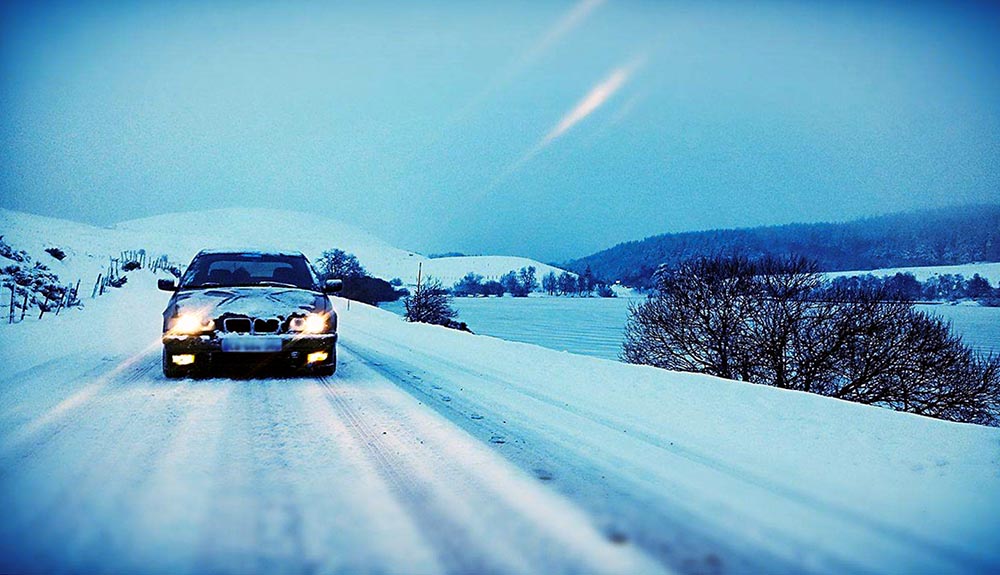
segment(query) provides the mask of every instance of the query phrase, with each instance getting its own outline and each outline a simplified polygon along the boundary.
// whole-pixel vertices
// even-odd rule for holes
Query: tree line
[[[995,307],[1000,306],[1000,286],[993,288],[988,280],[977,273],[967,279],[961,274],[944,274],[932,276],[921,283],[912,273],[897,273],[891,276],[879,277],[868,274],[860,276],[840,276],[830,280],[829,285],[833,289],[865,290],[875,292],[883,291],[894,297],[910,301],[946,302],[955,302],[961,300],[973,300],[983,305]]]
[[[553,271],[549,272],[538,281],[536,268],[532,265],[516,270],[512,270],[500,277],[499,281],[485,281],[482,275],[471,272],[455,283],[451,289],[453,295],[462,297],[475,296],[502,296],[509,293],[512,297],[524,297],[540,288],[545,293],[552,296],[570,296],[589,297],[596,294],[600,297],[615,297],[613,290],[604,282],[597,280],[589,267],[579,277],[565,271],[558,275]]]
[[[914,309],[912,302],[886,284],[874,285],[844,281],[826,282],[815,261],[797,257],[751,259],[743,256],[693,258],[671,268],[661,268],[655,277],[655,291],[644,301],[631,305],[621,357],[624,361],[819,394],[949,420],[991,425],[1000,424],[1000,357],[973,352],[943,319]]]
[[[570,271],[582,272],[589,265],[599,277],[617,280],[632,287],[651,288],[655,286],[654,275],[661,264],[675,265],[694,257],[745,255],[757,258],[769,255],[780,257],[802,255],[816,261],[821,271],[838,271],[960,264],[979,261],[1000,262],[1000,204],[944,208],[919,212],[895,214],[842,223],[795,224],[776,226],[663,234],[621,244],[563,265]]]

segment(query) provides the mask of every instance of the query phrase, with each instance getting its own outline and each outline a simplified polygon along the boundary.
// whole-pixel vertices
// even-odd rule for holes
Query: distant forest
[[[619,281],[628,286],[650,287],[653,272],[662,264],[672,267],[692,257],[741,254],[750,257],[798,255],[817,261],[822,271],[864,270],[910,266],[948,265],[1000,260],[1000,205],[976,205],[894,214],[841,223],[793,224],[777,226],[666,234],[624,243],[592,255],[568,262],[562,266],[580,274],[589,266],[597,278],[609,282]]]

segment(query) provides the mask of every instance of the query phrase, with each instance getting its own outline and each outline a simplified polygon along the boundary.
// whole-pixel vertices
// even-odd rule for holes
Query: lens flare
[[[624,86],[635,71],[643,63],[643,58],[640,57],[614,69],[591,89],[570,111],[566,113],[552,129],[533,147],[494,178],[484,190],[483,195],[489,194],[494,190],[504,181],[556,140],[565,134],[579,123],[601,107]]]
[[[596,85],[578,102],[576,106],[563,116],[553,129],[540,141],[536,148],[543,148],[556,139],[560,137],[607,102],[627,81],[637,66],[636,62],[617,68]]]

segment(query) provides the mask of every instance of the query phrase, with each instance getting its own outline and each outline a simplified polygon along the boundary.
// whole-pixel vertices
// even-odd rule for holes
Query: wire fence
[[[0,309],[6,309],[8,324],[20,323],[29,318],[43,319],[46,315],[58,315],[65,309],[82,307],[80,290],[83,278],[77,279],[75,283],[61,284],[53,274],[47,272],[40,274],[43,269],[36,266],[32,268],[18,268],[22,273],[7,273],[0,290],[0,294],[6,295],[6,302],[0,301]],[[144,249],[122,251],[117,258],[109,256],[107,267],[99,272],[91,288],[90,299],[105,295],[113,288],[122,288],[127,282],[127,272],[143,269],[156,273],[164,271],[176,276],[180,274],[179,267],[170,261],[167,255],[152,256]]]

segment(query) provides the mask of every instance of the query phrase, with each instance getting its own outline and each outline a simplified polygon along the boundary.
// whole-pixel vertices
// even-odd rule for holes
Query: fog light
[[[328,359],[329,353],[325,351],[318,351],[307,354],[307,363],[317,363],[322,362]]]
[[[180,366],[184,366],[193,364],[195,360],[195,355],[191,354],[181,354],[177,355],[172,355],[171,360],[174,365]]]

